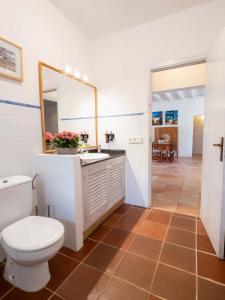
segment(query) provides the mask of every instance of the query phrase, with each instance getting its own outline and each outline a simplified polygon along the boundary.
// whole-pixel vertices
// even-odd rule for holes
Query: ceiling
[[[183,100],[194,99],[198,99],[204,97],[205,93],[205,87],[203,86],[199,86],[201,87],[196,87],[181,89],[166,91],[162,91],[153,93],[153,97],[152,98],[153,102],[158,102],[163,103],[174,100],[178,100],[182,101]]]
[[[107,36],[111,34],[126,30],[133,27],[158,19],[177,12],[209,1],[210,0],[62,0],[49,0],[79,27],[89,35],[95,39]]]

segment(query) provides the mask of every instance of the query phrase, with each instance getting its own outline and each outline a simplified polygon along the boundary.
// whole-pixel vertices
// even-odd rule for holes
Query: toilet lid
[[[58,221],[54,219],[45,217],[35,216],[29,216],[7,227],[2,231],[1,236],[6,245],[11,248],[17,251],[35,251],[43,249],[48,247],[52,245],[58,241],[62,237],[64,233],[64,226]]]

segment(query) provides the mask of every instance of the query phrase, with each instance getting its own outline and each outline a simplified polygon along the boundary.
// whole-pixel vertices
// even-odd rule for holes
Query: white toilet
[[[33,292],[39,290],[45,286],[49,280],[50,276],[48,264],[48,260],[54,256],[62,246],[64,241],[64,226],[58,221],[51,218],[36,216],[30,216],[33,204],[32,197],[32,178],[24,176],[14,176],[0,179],[0,249],[0,255],[6,252],[7,258],[4,274],[4,278],[16,287],[29,292]]]

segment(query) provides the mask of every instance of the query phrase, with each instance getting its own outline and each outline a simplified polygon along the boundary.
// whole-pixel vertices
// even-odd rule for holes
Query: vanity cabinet
[[[86,230],[94,224],[122,199],[125,197],[125,156],[120,156],[115,158],[92,164],[82,167],[82,181],[84,213],[84,230]]]

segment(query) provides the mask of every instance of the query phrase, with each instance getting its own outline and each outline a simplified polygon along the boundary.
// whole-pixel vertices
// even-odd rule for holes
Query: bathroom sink
[[[92,161],[104,159],[109,157],[109,154],[103,153],[83,153],[85,154],[81,154],[80,157],[83,162],[90,162]]]

